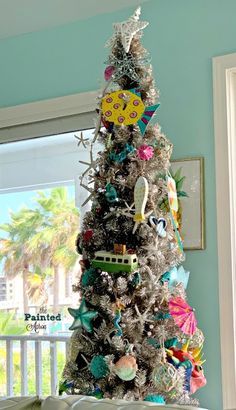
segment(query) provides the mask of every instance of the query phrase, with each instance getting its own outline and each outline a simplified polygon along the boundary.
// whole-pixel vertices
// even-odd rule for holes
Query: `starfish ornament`
[[[98,316],[98,312],[96,311],[88,310],[87,305],[86,307],[85,299],[83,299],[79,308],[79,309],[68,308],[68,310],[70,314],[74,319],[74,323],[70,326],[69,330],[74,330],[78,329],[82,327],[88,332],[91,333],[93,330],[93,326],[91,323],[92,319],[96,318]]]
[[[84,148],[87,148],[87,141],[89,141],[89,138],[84,138],[83,133],[82,131],[80,134],[80,136],[74,135],[74,136],[78,141],[77,147],[78,146],[79,148],[80,144],[82,144]]]
[[[113,55],[115,54],[111,54],[108,59],[105,63],[113,67],[114,67],[115,71],[112,75],[112,80],[115,81],[119,80],[122,77],[126,75],[131,79],[135,81],[139,82],[140,78],[136,71],[142,65],[146,65],[150,63],[150,58],[147,56],[140,58],[135,57],[131,54],[127,54],[124,49],[121,48],[119,52],[119,56]]]
[[[141,12],[141,7],[138,7],[133,15],[126,21],[119,23],[114,23],[115,34],[121,36],[121,41],[126,53],[128,53],[130,48],[131,42],[133,38],[138,32],[146,27],[149,23],[144,21],[144,22],[139,21],[139,19]]]
[[[86,170],[83,172],[82,177],[86,175],[90,170],[96,170],[97,164],[97,160],[95,159],[94,161],[93,157],[93,153],[91,149],[90,154],[90,162],[88,162],[80,160],[79,162],[83,164],[88,166]]]

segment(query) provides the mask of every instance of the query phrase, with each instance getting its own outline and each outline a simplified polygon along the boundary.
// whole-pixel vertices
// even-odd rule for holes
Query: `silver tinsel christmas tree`
[[[114,34],[108,45],[111,49],[105,72],[106,84],[99,98],[98,115],[93,141],[89,142],[90,152],[90,163],[82,162],[86,167],[81,179],[81,186],[89,191],[88,199],[92,199],[92,208],[85,216],[82,230],[77,239],[78,252],[82,255],[82,274],[80,283],[74,286],[74,290],[81,293],[81,303],[78,309],[68,309],[74,320],[70,329],[74,331],[71,338],[69,359],[66,364],[60,388],[61,393],[90,395],[100,398],[123,398],[127,400],[144,400],[162,403],[197,404],[197,400],[191,398],[191,394],[206,383],[202,368],[202,348],[204,337],[196,322],[193,308],[187,304],[185,291],[189,273],[181,266],[184,256],[180,228],[181,224],[175,180],[169,171],[172,145],[161,131],[160,125],[149,123],[159,106],[148,55],[140,42],[142,31],[149,23],[140,21],[140,7],[126,22],[114,24]],[[94,159],[93,148],[96,140],[104,144],[104,150]]]

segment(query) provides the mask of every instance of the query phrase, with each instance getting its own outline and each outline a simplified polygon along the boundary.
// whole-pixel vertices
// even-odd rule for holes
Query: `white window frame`
[[[94,111],[97,105],[96,101],[99,91],[90,91],[92,92],[79,93],[62,97],[45,100],[14,106],[4,108],[0,108],[0,143],[11,142],[24,139],[56,134],[58,133],[57,128],[61,129],[61,133],[78,130],[78,118],[83,123],[90,123],[90,128],[94,128],[90,118],[94,117]],[[83,128],[84,124],[80,126]]]
[[[1,149],[1,143],[13,142],[56,134],[77,131],[84,128],[94,128],[95,110],[97,106],[97,98],[99,91],[84,92],[71,95],[14,106],[0,109],[0,151]],[[81,215],[81,219],[90,206],[89,202],[85,207],[81,208],[81,204],[87,196],[87,192],[83,189],[81,192],[79,174],[79,166],[78,173],[74,180],[72,176],[71,182],[75,182],[75,192],[76,196],[75,201],[76,205],[80,208]],[[58,179],[58,185],[65,182],[70,182]],[[97,151],[99,146],[95,144],[94,150]],[[33,185],[30,189],[40,188]],[[22,190],[17,187],[18,188],[11,191],[17,191]],[[3,189],[2,192],[7,191]]]
[[[214,109],[215,149],[217,224],[218,246],[219,286],[220,318],[221,348],[222,384],[223,396],[223,410],[236,409],[236,206],[236,126],[235,122],[236,114],[236,53],[213,58],[213,75]]]

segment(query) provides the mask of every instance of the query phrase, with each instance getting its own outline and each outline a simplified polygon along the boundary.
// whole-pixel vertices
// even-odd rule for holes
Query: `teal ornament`
[[[144,401],[147,401],[154,402],[161,405],[161,404],[165,404],[165,400],[163,396],[159,395],[155,395],[149,394],[151,395],[147,395],[144,399]]]
[[[156,341],[157,340],[153,338],[149,338],[148,337],[147,342],[150,346],[156,347],[154,348],[159,348],[160,346],[160,344]]]
[[[166,272],[162,275],[161,280],[162,283],[167,282],[168,282],[168,286],[170,289],[175,287],[177,284],[182,283],[185,290],[187,288],[190,272],[184,270],[183,266],[178,267],[180,268],[174,267],[167,272]]]
[[[68,308],[68,310],[70,314],[74,319],[74,323],[70,326],[69,330],[75,330],[80,328],[84,328],[87,332],[91,333],[93,330],[93,326],[91,323],[92,320],[98,316],[98,312],[96,311],[88,310],[87,305],[86,307],[85,299],[83,299],[79,308],[79,309]]]
[[[114,324],[116,329],[117,329],[116,332],[116,336],[122,336],[123,334],[123,332],[121,326],[119,324],[122,318],[121,314],[121,310],[120,309],[116,309],[116,313],[115,317],[113,321]]]
[[[100,379],[106,377],[109,373],[109,369],[108,365],[104,356],[100,355],[94,357],[93,358],[90,364],[90,370],[92,374],[96,379]]]
[[[189,369],[191,368],[192,370],[193,365],[191,361],[190,360],[186,360],[182,362],[181,362],[179,366],[180,368],[181,366],[184,367],[185,369]]]
[[[178,345],[178,339],[174,337],[174,338],[169,339],[164,342],[164,344],[165,348],[170,349],[168,348],[175,347]]]
[[[146,107],[146,108],[141,118],[137,123],[140,129],[141,134],[144,135],[146,130],[147,126],[149,123],[156,110],[159,108],[160,104],[156,104],[156,105]]]
[[[154,320],[163,320],[171,318],[171,315],[168,313],[161,312],[157,313],[154,317]]]
[[[97,277],[96,269],[92,268],[91,268],[87,270],[82,274],[82,278],[81,282],[83,287],[93,286],[94,283]]]
[[[122,151],[118,153],[112,152],[109,154],[109,158],[115,162],[121,163],[122,162],[127,158],[128,154],[129,154],[133,153],[134,149],[134,146],[130,144],[126,143],[123,150]]]
[[[168,349],[172,347],[176,347],[178,343],[178,342],[177,338],[171,338],[173,339],[169,339],[164,342],[164,346],[167,350]],[[148,338],[147,341],[148,344],[156,348],[160,348],[160,344],[158,343],[156,339],[152,338]]]
[[[131,284],[133,288],[136,288],[140,285],[141,281],[141,276],[139,272],[135,272],[132,279]]]
[[[106,191],[105,195],[106,199],[109,203],[117,202],[118,201],[118,197],[116,189],[109,183],[106,186]]]

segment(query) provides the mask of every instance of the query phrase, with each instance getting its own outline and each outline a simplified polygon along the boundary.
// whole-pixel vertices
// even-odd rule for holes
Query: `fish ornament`
[[[104,120],[110,122],[114,123],[116,125],[132,125],[137,123],[143,136],[145,132],[147,127],[147,126],[155,112],[161,104],[145,107],[145,106],[141,98],[141,94],[139,90],[135,89],[131,89],[129,90],[120,90],[110,93],[103,97],[102,102],[102,112]]]
[[[148,198],[149,188],[148,182],[146,178],[142,176],[141,176],[137,179],[134,190],[134,195],[135,213],[132,219],[136,222],[135,223],[132,234],[133,233],[134,234],[139,224],[145,221],[146,219],[153,211],[151,211],[146,214],[145,213],[145,209],[147,202]]]

